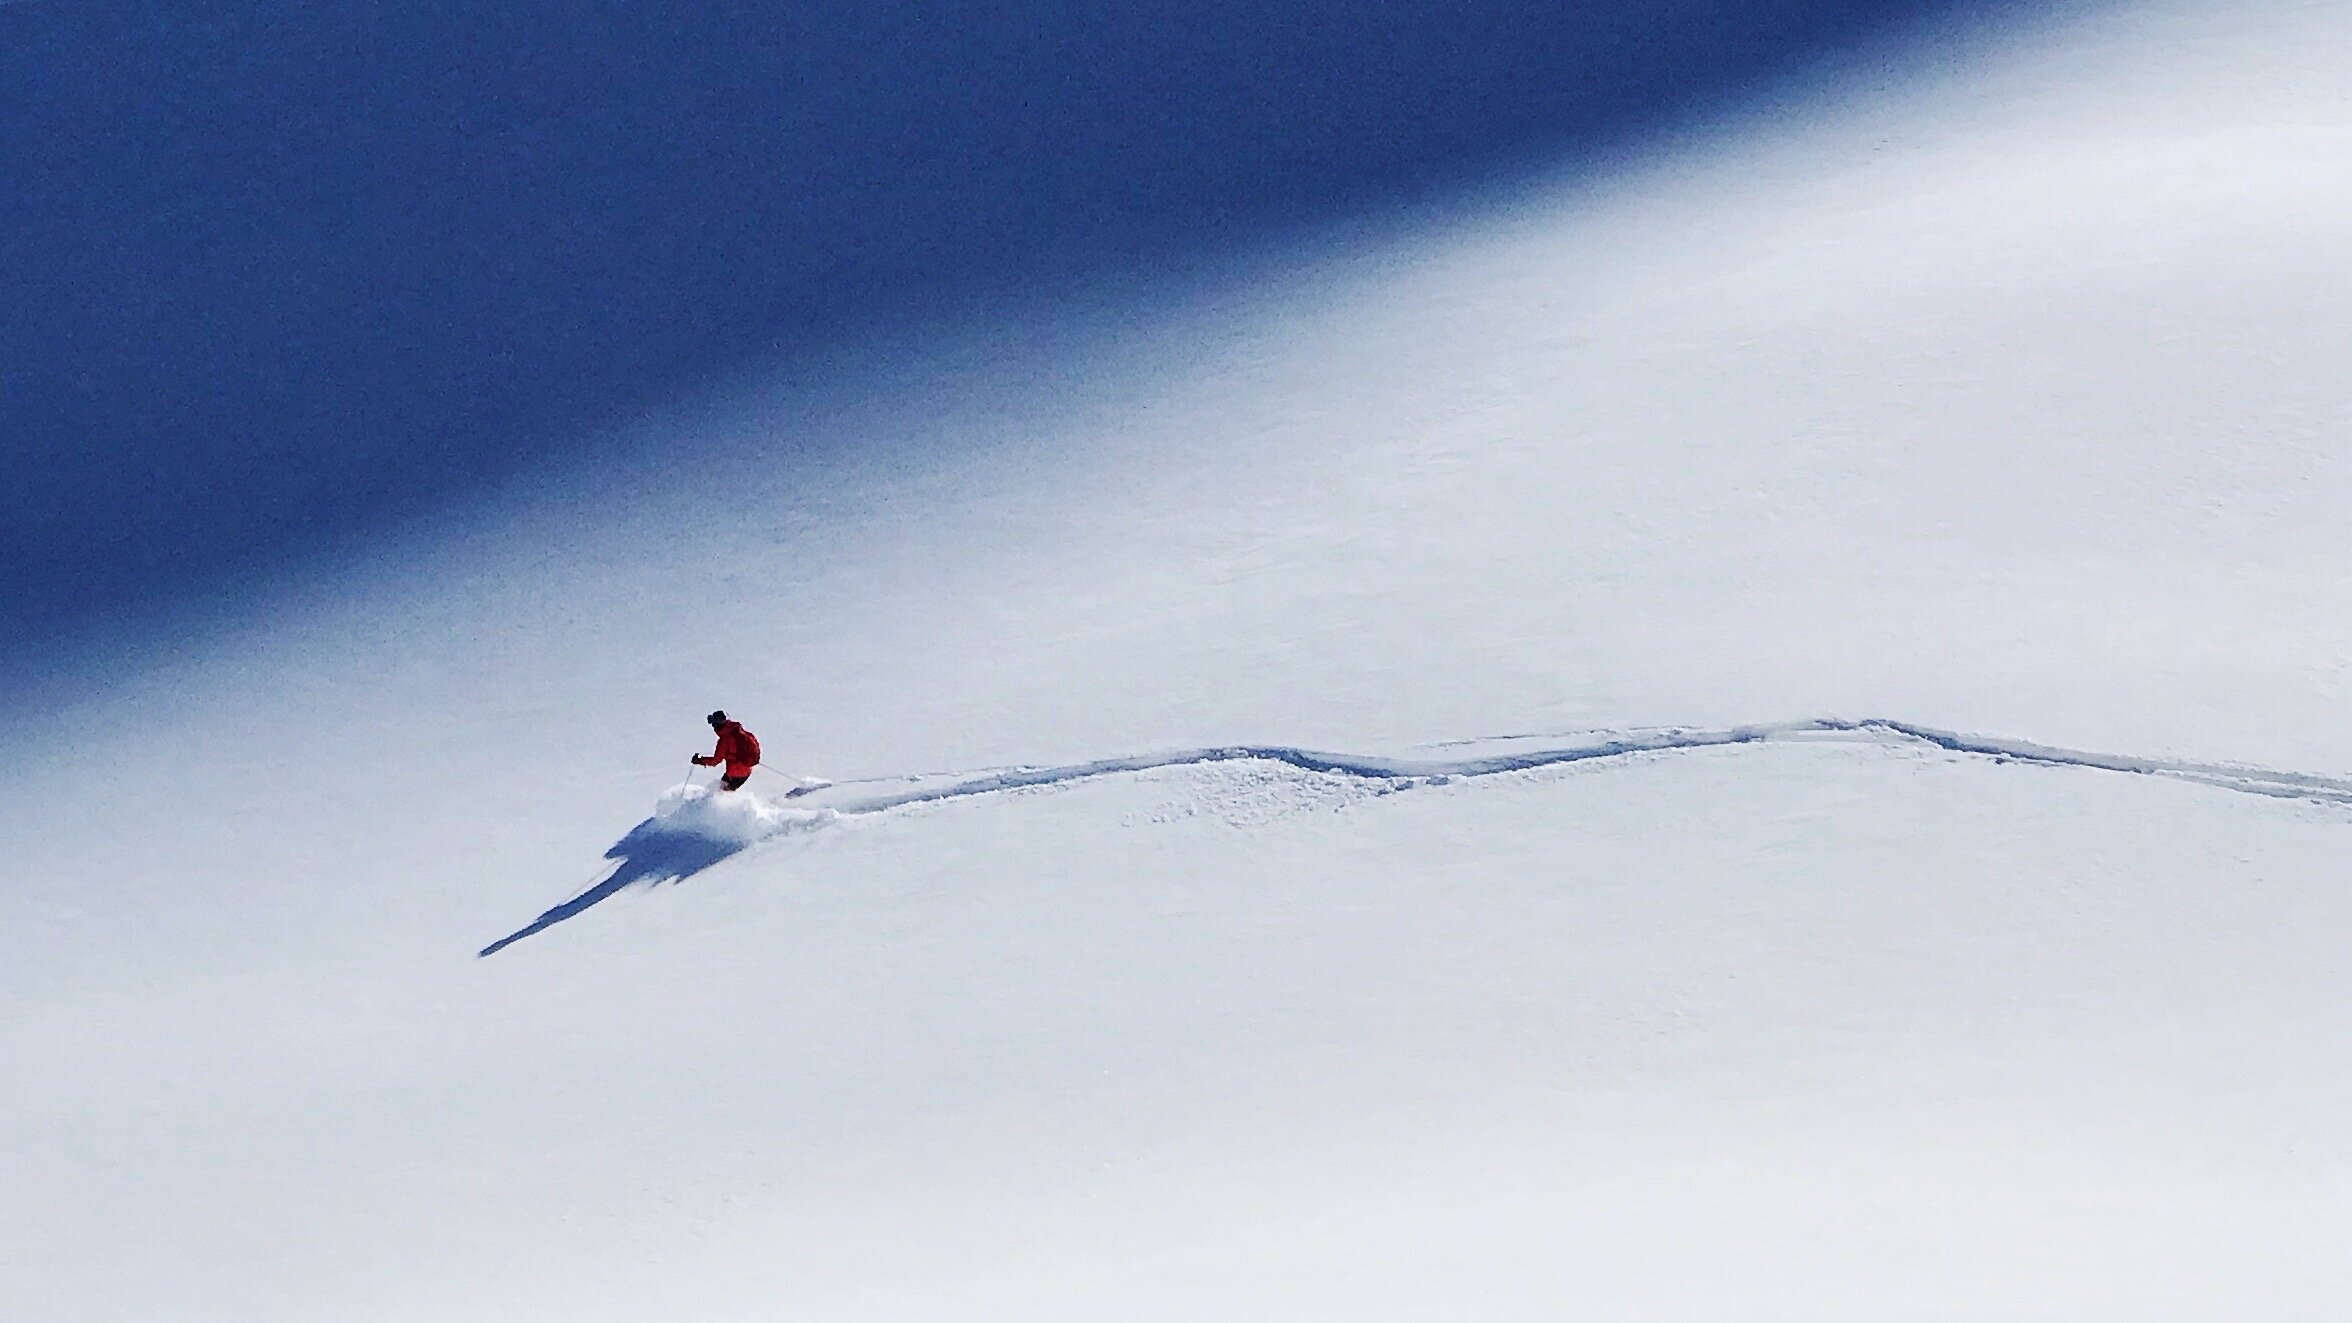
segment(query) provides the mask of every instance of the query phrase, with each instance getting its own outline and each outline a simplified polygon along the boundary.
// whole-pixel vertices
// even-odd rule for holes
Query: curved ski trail
[[[834,817],[885,814],[901,808],[1176,767],[1242,761],[1274,762],[1306,771],[1382,781],[1403,789],[1636,755],[1772,743],[1922,744],[1997,761],[2181,780],[2234,792],[2352,807],[2352,778],[2235,764],[2165,759],[2071,749],[2021,740],[1959,733],[1897,720],[1820,718],[1712,729],[1661,728],[1551,744],[1568,736],[1522,735],[1456,742],[1448,747],[1482,750],[1452,758],[1400,758],[1322,752],[1284,745],[1225,745],[1110,758],[1057,766],[1027,766],[847,782],[761,810],[776,819],[756,833],[707,834],[691,824],[674,828],[663,813],[640,823],[606,852],[615,865],[588,888],[479,952],[483,957],[576,915],[632,885],[683,880],[768,839],[821,826]]]

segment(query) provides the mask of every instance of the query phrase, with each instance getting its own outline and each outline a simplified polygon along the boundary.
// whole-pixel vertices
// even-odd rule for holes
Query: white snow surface
[[[1662,148],[1607,179],[1556,179],[1263,270],[1187,302],[1027,323],[867,374],[836,404],[756,390],[645,422],[613,468],[517,489],[250,621],[0,727],[0,1314],[39,1320],[1436,1319],[2335,1319],[2352,1296],[2352,717],[2352,9],[2279,0],[2097,6],[1834,83]],[[835,783],[780,803],[791,777],[666,794],[722,704],[779,760]]]

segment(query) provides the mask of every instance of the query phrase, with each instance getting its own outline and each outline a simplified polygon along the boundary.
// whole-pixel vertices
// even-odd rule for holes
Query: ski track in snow
[[[1105,759],[1059,766],[1012,768],[842,783],[824,797],[836,801],[754,838],[721,838],[666,827],[660,816],[641,822],[606,852],[617,866],[584,891],[479,952],[483,957],[576,915],[631,885],[683,880],[772,837],[822,824],[818,815],[874,815],[914,806],[1171,768],[1243,761],[1276,762],[1302,771],[1360,778],[1403,789],[1633,755],[1770,743],[1922,744],[2002,762],[2160,777],[2249,794],[2352,807],[2352,779],[2226,763],[2195,762],[2083,751],[2019,740],[1962,734],[1890,719],[1819,719],[1715,729],[1666,728],[1615,735],[1586,742],[1449,759],[1409,759],[1327,753],[1280,745],[1219,746]],[[1492,746],[1566,737],[1521,735],[1459,741],[1433,747]],[[896,782],[904,789],[873,791]]]

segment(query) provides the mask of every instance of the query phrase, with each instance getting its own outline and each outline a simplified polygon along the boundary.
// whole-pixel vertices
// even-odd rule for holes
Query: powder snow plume
[[[799,810],[773,805],[747,791],[727,792],[706,785],[680,784],[664,792],[657,801],[653,817],[639,827],[639,832],[686,835],[741,848],[775,835],[812,828],[835,816],[831,810]]]

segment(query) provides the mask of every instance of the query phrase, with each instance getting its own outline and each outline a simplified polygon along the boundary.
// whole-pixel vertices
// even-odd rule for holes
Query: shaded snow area
[[[1867,61],[1608,162],[1405,216],[1167,290],[1112,290],[952,335],[842,348],[839,398],[758,380],[600,436],[589,468],[520,476],[486,503],[386,534],[373,557],[295,572],[267,608],[206,633],[158,622],[150,658],[47,679],[61,705],[0,715],[0,1319],[64,1323],[573,1323],[1623,1320],[1651,1323],[2324,1323],[2352,1300],[2352,327],[2352,8],[2281,0],[2084,4]],[[723,705],[771,760],[737,793],[676,784]]]

